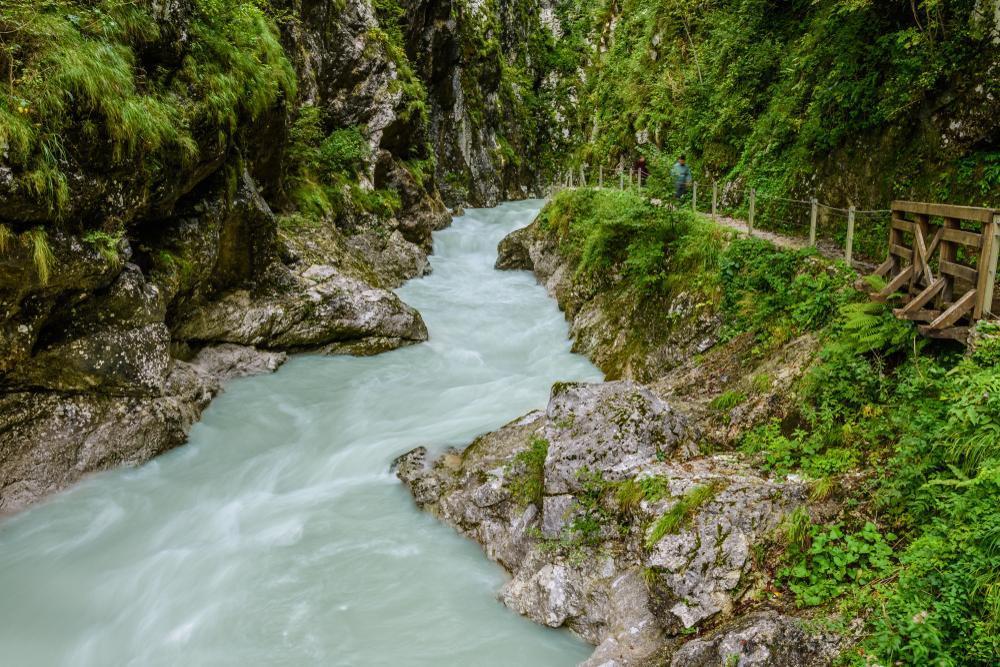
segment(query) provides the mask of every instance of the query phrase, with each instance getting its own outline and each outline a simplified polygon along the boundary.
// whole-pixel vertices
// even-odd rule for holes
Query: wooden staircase
[[[926,323],[918,327],[924,336],[965,341],[970,328],[979,320],[993,313],[1000,314],[1000,302],[994,302],[998,252],[1000,248],[1000,210],[983,208],[902,201],[893,201],[888,244],[888,257],[873,274],[888,280],[885,289],[869,294],[873,300],[885,301],[900,291],[902,307],[893,310],[898,318]]]

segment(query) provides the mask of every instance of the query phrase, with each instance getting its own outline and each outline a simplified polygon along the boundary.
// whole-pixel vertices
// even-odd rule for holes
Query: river
[[[592,649],[567,632],[541,628],[505,609],[494,597],[507,576],[472,543],[419,510],[388,468],[394,457],[420,444],[434,451],[461,444],[545,403],[555,380],[600,380],[599,370],[571,351],[562,314],[527,272],[495,272],[496,245],[505,234],[532,221],[542,202],[529,201],[470,211],[435,236],[434,272],[397,290],[402,298],[423,313],[431,341],[371,358],[296,356],[275,374],[232,381],[191,432],[189,443],[139,468],[106,472],[0,523],[0,663],[13,666],[224,665],[300,665],[569,666],[585,658]]]

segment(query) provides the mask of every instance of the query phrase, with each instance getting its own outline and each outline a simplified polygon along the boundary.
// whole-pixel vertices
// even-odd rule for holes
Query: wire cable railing
[[[830,205],[813,198],[808,200],[769,195],[735,182],[718,180],[707,183],[693,180],[680,199],[673,197],[673,205],[688,206],[695,212],[708,215],[731,226],[742,226],[749,236],[758,236],[762,229],[795,240],[800,247],[816,247],[829,256],[841,256],[849,264],[865,264],[882,259],[885,252],[885,239],[891,220],[891,209],[860,209],[852,205],[845,208]],[[585,187],[648,190],[649,175],[633,169],[619,169],[607,174],[602,166],[594,170],[582,167],[565,172],[552,187],[553,193],[561,189]],[[666,205],[667,201],[651,197],[654,202]]]

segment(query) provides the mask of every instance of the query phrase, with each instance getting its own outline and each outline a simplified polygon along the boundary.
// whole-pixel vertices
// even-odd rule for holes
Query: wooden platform
[[[965,341],[970,328],[979,320],[1000,311],[994,300],[997,272],[997,259],[1000,248],[1000,210],[961,206],[903,201],[893,201],[888,244],[888,257],[873,274],[886,279],[885,289],[869,294],[873,300],[885,301],[899,294],[902,307],[893,310],[897,317],[924,323],[917,327],[924,336]]]

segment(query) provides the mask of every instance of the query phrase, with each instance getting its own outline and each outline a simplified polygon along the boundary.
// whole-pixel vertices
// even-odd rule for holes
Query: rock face
[[[729,649],[756,664],[826,665],[836,652],[836,638],[809,634],[792,619],[762,608],[757,616],[742,616],[736,612],[751,603],[757,582],[751,548],[767,539],[787,513],[807,502],[803,483],[765,479],[730,455],[697,456],[692,446],[698,436],[686,419],[646,388],[626,381],[592,385],[556,385],[546,411],[530,414],[476,440],[463,451],[450,451],[431,463],[424,447],[402,456],[395,464],[396,473],[410,489],[418,505],[483,545],[487,555],[511,571],[512,579],[499,594],[505,606],[549,627],[568,626],[598,648],[586,665],[670,664],[726,664]],[[719,629],[705,639],[683,643],[688,631],[710,623]],[[793,662],[765,662],[772,658]]]
[[[136,465],[183,443],[191,426],[219,389],[218,381],[193,366],[174,361],[170,372],[164,377],[161,391],[147,394],[98,392],[67,394],[51,391],[13,391],[0,395],[0,413],[3,417],[0,427],[0,513],[15,511],[78,480],[87,473],[123,465]]]
[[[552,127],[537,121],[537,112],[530,104],[547,107],[551,100],[539,101],[546,93],[546,73],[542,65],[549,35],[543,23],[543,10],[549,3],[536,0],[502,0],[490,5],[462,0],[407,0],[406,50],[414,68],[427,88],[430,120],[429,137],[437,159],[437,177],[444,200],[449,205],[493,206],[503,199],[519,199],[539,193],[543,150],[556,147],[552,140],[561,135]],[[529,44],[539,49],[532,53]]]
[[[137,464],[185,441],[185,434],[226,378],[276,369],[288,351],[371,354],[427,339],[421,316],[388,289],[427,272],[432,232],[451,222],[432,179],[418,182],[405,162],[429,159],[424,121],[409,112],[399,81],[403,64],[381,43],[379,18],[369,0],[275,2],[282,11],[281,38],[299,84],[295,99],[279,97],[254,119],[240,118],[240,131],[196,134],[199,158],[176,168],[138,170],[139,154],[111,161],[106,148],[68,140],[66,166],[68,202],[58,216],[17,189],[16,173],[0,163],[0,191],[6,204],[0,214],[0,509],[12,512],[92,471],[123,464]],[[317,219],[306,225],[279,230],[278,217],[291,211],[286,189],[293,139],[290,130],[304,107],[321,109],[324,131],[360,126],[371,149],[356,188],[394,193],[400,205],[384,215],[348,206],[334,219]],[[160,21],[157,41],[143,44],[142,64],[168,71],[179,68],[192,46],[194,12],[191,0],[171,0],[148,9]]]
[[[557,301],[569,321],[574,351],[586,355],[612,379],[626,378],[647,382],[657,379],[694,356],[708,350],[715,342],[720,320],[710,309],[701,308],[694,293],[681,293],[667,302],[650,303],[631,291],[624,282],[610,276],[606,284],[590,284],[578,276],[570,259],[560,252],[557,233],[546,228],[539,219],[530,225],[511,233],[499,243],[496,268],[504,270],[529,270]]]

